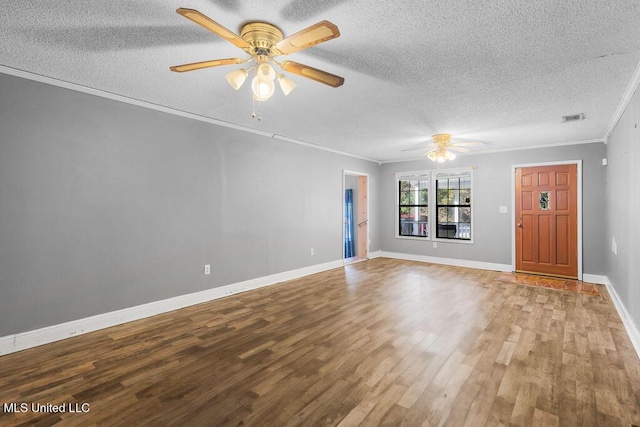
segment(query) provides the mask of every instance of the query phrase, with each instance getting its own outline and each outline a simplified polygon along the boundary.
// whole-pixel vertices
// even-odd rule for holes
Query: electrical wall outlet
[[[314,248],[311,248],[310,250],[310,254],[312,257],[315,253]]]
[[[432,244],[433,248],[437,248],[438,247],[438,243],[437,242],[433,242]]]
[[[206,275],[210,275],[211,271],[211,267],[210,264],[206,264],[204,267],[204,274]]]

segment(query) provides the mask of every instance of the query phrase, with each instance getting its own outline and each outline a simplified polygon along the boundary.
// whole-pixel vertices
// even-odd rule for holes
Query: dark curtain
[[[344,224],[345,228],[344,233],[344,257],[349,258],[355,256],[354,231],[353,199],[353,190],[348,188],[345,192],[345,213]]]

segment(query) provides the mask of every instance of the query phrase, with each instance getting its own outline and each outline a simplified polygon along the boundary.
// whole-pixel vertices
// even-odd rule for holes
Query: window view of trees
[[[430,239],[430,228],[433,228],[434,238],[461,241],[472,241],[472,225],[472,175],[471,170],[432,171],[411,172],[405,175],[398,173],[396,177],[398,203],[396,237],[416,237]],[[429,192],[430,186],[432,191],[431,196]]]
[[[437,179],[436,184],[437,188],[436,195],[437,221],[436,220],[437,228],[436,237],[441,238],[468,240],[471,238],[471,177],[467,175],[462,176]]]
[[[411,179],[399,180],[399,235],[404,236],[428,237],[428,202],[429,198],[428,191],[429,183],[428,179],[417,179]]]

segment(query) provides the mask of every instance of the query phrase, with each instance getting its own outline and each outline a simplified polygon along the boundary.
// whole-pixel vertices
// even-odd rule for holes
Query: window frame
[[[429,171],[419,171],[417,172],[399,172],[395,174],[396,201],[395,218],[395,237],[400,239],[419,240],[431,240],[431,217],[432,189],[431,175]],[[405,181],[407,180],[428,181],[428,188],[427,213],[427,221],[428,223],[427,236],[413,235],[404,235],[400,234],[400,220],[401,222],[400,210],[401,206],[408,206],[420,208],[424,204],[400,205],[400,181]]]
[[[474,172],[472,167],[465,167],[461,168],[395,172],[395,195],[396,199],[395,203],[394,226],[394,234],[396,239],[427,241],[460,244],[473,244],[475,231],[474,223],[475,219],[474,210]],[[437,216],[438,212],[437,197],[437,180],[445,177],[450,178],[468,176],[470,180],[470,233],[470,239],[437,237]],[[428,216],[428,236],[409,236],[400,234],[400,181],[412,179],[418,180],[422,177],[426,177],[429,183],[428,191],[429,191],[427,210]]]
[[[470,168],[465,168],[463,169],[457,169],[441,170],[433,172],[432,175],[433,187],[435,188],[433,205],[434,209],[434,225],[433,240],[439,242],[448,242],[468,244],[473,244],[474,226],[474,218],[473,199],[474,195],[473,182],[473,170]],[[465,207],[469,207],[470,213],[470,238],[450,237],[437,237],[438,217],[438,209],[441,207],[452,207],[456,208]],[[452,204],[442,205],[438,204],[437,195],[437,184],[439,179],[463,178],[464,177],[469,177],[469,184],[470,200],[468,204],[450,205]]]

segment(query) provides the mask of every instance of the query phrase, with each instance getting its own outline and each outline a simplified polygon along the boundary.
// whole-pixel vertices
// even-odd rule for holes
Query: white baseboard
[[[382,252],[381,250],[377,250],[379,251],[369,252],[368,257],[368,259],[373,259],[381,257]]]
[[[492,263],[459,259],[455,259],[439,257],[434,257],[422,255],[407,254],[390,252],[383,251],[379,251],[381,257],[407,260],[440,264],[488,270],[492,270],[509,272],[513,270],[511,264],[504,264]]]
[[[605,275],[605,284],[610,296],[619,315],[623,323],[638,356],[640,359],[640,333],[635,323],[631,317],[626,307],[620,298],[617,292],[609,280]]]
[[[0,337],[0,356],[114,326],[227,296],[333,269],[343,267],[343,259],[329,262],[236,283],[220,287],[114,311],[22,333]],[[369,259],[383,257],[490,270],[511,271],[511,265],[491,263],[381,251],[369,252]],[[606,276],[584,274],[584,281],[606,285],[615,307],[626,329],[638,356],[640,357],[640,332],[610,282]]]
[[[584,273],[582,281],[590,283],[594,283],[598,284],[605,285],[609,282],[607,276],[601,275],[588,274]]]
[[[251,290],[344,266],[344,260],[338,260],[262,277],[168,299],[153,302],[76,320],[39,329],[2,337],[0,337],[0,356],[68,338],[167,312],[234,294]]]

